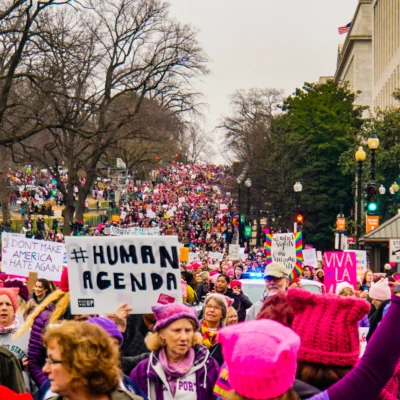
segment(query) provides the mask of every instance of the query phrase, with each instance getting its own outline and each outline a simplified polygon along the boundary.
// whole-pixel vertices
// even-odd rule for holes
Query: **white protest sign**
[[[232,244],[230,244],[229,247],[229,251],[228,258],[231,260],[239,260],[240,258],[240,245]]]
[[[220,210],[227,210],[228,208],[226,204],[220,204]]]
[[[60,281],[65,250],[64,244],[60,243],[31,239],[26,238],[24,235],[17,235],[3,232],[2,237],[2,271],[10,274],[28,277],[30,272],[37,272],[40,279],[41,277],[49,280]]]
[[[158,236],[160,233],[159,227],[149,228],[134,227],[126,228],[120,228],[112,226],[105,228],[105,233],[109,235],[116,236]]]
[[[317,254],[317,260],[319,261],[323,261],[322,251],[318,251],[316,252]]]
[[[195,261],[199,260],[199,255],[198,253],[190,252],[189,253],[189,261],[187,262],[192,263]]]
[[[123,221],[126,217],[127,213],[124,211],[123,210],[120,214],[121,221],[122,219]]]
[[[398,263],[400,263],[400,239],[390,239],[389,254],[389,262]]]
[[[369,328],[361,327],[359,327],[359,331],[360,347],[360,357],[362,357],[365,351],[367,346],[367,342],[366,338],[368,334]]]
[[[296,263],[296,243],[295,237],[293,233],[278,233],[272,235],[271,248],[271,252],[272,262],[279,262],[284,264],[288,275],[291,273]]]
[[[352,252],[356,254],[356,262],[357,274],[357,278],[363,278],[364,273],[367,269],[367,255],[366,251],[362,250],[344,250],[347,252]]]
[[[316,250],[317,249],[313,248],[311,249],[306,249],[302,251],[303,257],[303,265],[312,266],[313,268],[317,268],[318,266]]]
[[[222,261],[223,257],[223,253],[215,252],[208,252],[208,257],[212,259],[219,260],[217,261]]]
[[[151,307],[156,305],[182,302],[182,295],[180,278],[178,242],[176,237],[172,236],[140,237],[77,237],[69,236],[65,237],[69,269],[69,281],[75,283],[70,288],[72,314],[112,314],[121,303],[127,303],[133,307],[133,314],[151,313]]]
[[[148,218],[155,218],[156,216],[155,212],[150,209],[151,210],[147,210],[146,214]]]

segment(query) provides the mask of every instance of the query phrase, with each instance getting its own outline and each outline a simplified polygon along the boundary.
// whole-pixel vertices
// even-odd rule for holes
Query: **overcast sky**
[[[236,89],[247,89],[255,87],[264,88],[274,87],[284,89],[287,96],[306,81],[317,81],[320,76],[332,76],[335,70],[338,44],[343,42],[346,35],[338,35],[338,27],[350,23],[359,0],[167,0],[171,5],[171,14],[180,21],[191,24],[199,30],[198,39],[209,57],[211,73],[198,87],[202,92],[208,105],[206,112],[206,129],[212,131],[222,116],[229,113],[229,97]]]

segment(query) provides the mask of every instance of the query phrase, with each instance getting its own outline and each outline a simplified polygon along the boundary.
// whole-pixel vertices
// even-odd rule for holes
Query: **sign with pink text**
[[[337,283],[348,282],[356,289],[357,287],[357,263],[356,254],[352,252],[326,252],[324,255],[324,284],[328,293],[335,293]]]

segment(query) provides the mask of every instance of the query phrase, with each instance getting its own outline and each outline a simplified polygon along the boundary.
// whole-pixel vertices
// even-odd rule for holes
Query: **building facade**
[[[373,56],[372,35],[373,29],[372,0],[360,0],[355,13],[350,30],[343,45],[340,45],[338,49],[337,66],[334,78],[335,82],[348,82],[353,92],[361,92],[358,96],[355,103],[359,105],[364,105],[372,109],[373,105]]]
[[[393,92],[400,87],[400,0],[373,0],[373,47],[374,69],[374,87],[373,91],[374,95],[374,108],[380,108],[382,109],[395,106],[399,104],[392,96]]]
[[[400,0],[359,0],[350,30],[343,45],[339,46],[336,72],[333,79],[337,82],[349,82],[351,90],[355,92],[361,91],[356,104],[368,106],[372,114],[378,108],[383,109],[399,105],[398,101],[393,98],[393,92],[400,87]]]

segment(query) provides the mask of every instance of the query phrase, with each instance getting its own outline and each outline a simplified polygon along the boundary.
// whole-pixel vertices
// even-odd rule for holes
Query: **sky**
[[[199,30],[198,39],[210,61],[209,66],[212,73],[196,86],[203,94],[208,106],[205,110],[205,129],[209,132],[215,132],[215,128],[223,116],[230,113],[229,96],[239,89],[262,88],[282,88],[287,96],[306,82],[318,81],[320,76],[332,76],[335,72],[338,45],[344,41],[346,35],[338,35],[338,27],[350,23],[359,0],[168,0],[171,15],[180,22],[187,23]],[[222,162],[223,158],[219,156],[218,162]]]

